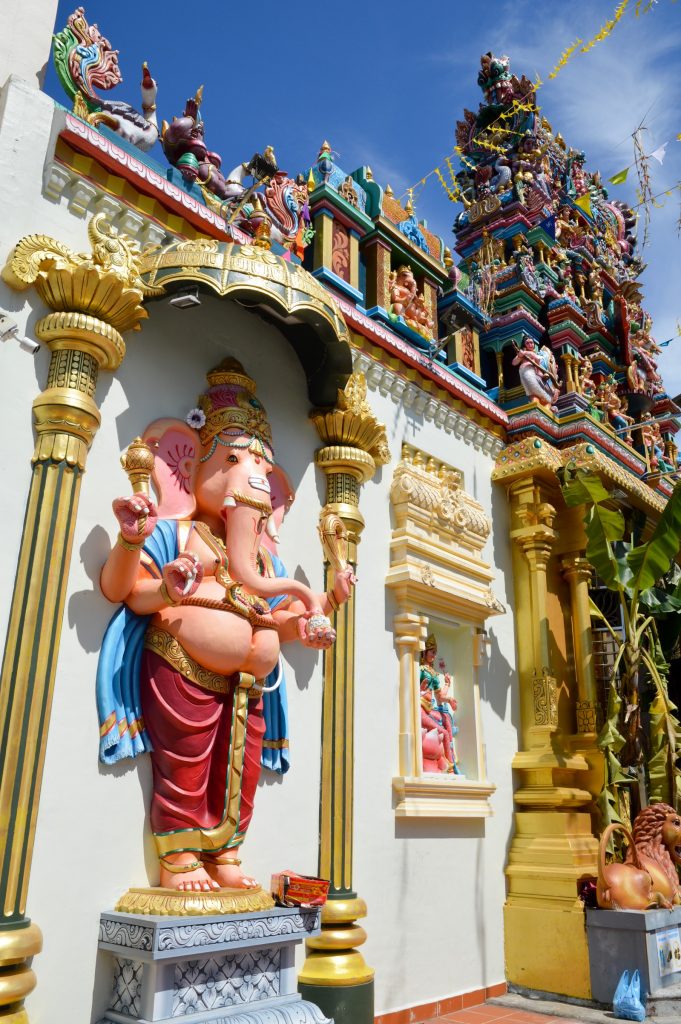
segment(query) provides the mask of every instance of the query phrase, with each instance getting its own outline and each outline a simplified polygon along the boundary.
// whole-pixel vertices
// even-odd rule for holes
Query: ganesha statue
[[[293,494],[283,471],[276,466],[270,426],[253,381],[236,360],[229,358],[208,374],[208,387],[186,419],[159,419],[148,426],[138,447],[148,456],[157,501],[136,485],[132,496],[115,500],[112,506],[121,532],[102,570],[101,587],[108,600],[123,603],[109,624],[102,647],[97,682],[101,761],[108,764],[149,752],[153,778],[150,818],[160,864],[160,887],[177,892],[213,893],[217,890],[256,890],[256,882],[242,872],[238,855],[251,819],[261,764],[286,769],[271,762],[271,749],[285,747],[286,710],[280,655],[281,644],[294,641],[320,651],[336,641],[328,615],[348,599],[355,581],[350,568],[337,572],[333,590],[323,595],[289,576],[275,550],[279,526]]]

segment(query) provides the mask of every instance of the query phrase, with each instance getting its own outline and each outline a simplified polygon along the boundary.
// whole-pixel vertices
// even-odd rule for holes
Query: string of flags
[[[542,109],[535,104],[514,100],[512,104],[484,129],[484,137],[480,134],[471,139],[471,144],[503,155],[506,151],[502,143],[510,135],[522,135],[506,123],[520,112],[538,112]],[[548,75],[548,79],[554,79],[577,53],[585,54],[609,36],[625,14],[632,0],[619,0],[611,18],[606,21],[595,35],[585,43],[581,37],[564,50],[555,66]],[[430,171],[403,194],[412,194],[416,187],[425,185],[428,179],[434,174],[452,202],[461,200],[462,192],[449,154],[444,158],[450,181],[446,180],[441,164]],[[658,0],[636,0],[634,13],[636,17],[649,12]],[[476,164],[463,151],[463,147],[456,145],[453,151],[468,170],[476,170]],[[630,164],[607,180],[613,185],[620,185],[626,182],[629,172],[635,164]],[[588,216],[593,217],[590,198],[587,194],[574,201]],[[651,158],[663,164],[668,141],[644,158]],[[534,93],[545,83],[537,76],[534,86]],[[498,143],[489,138],[490,135],[502,137]],[[681,132],[676,137],[681,142]],[[672,190],[662,194],[671,195]]]
[[[576,53],[586,54],[596,45],[606,39],[611,33],[623,16],[631,0],[621,0],[614,12],[612,18],[608,20],[590,40],[585,43],[580,37],[562,53],[559,60],[548,76],[549,79],[554,79]],[[639,16],[642,0],[638,0],[636,8],[636,15]],[[651,8],[653,4],[649,1],[644,13]]]
[[[419,186],[424,186],[429,177],[435,175],[452,202],[460,199],[461,192],[451,160],[451,155],[447,155],[439,165],[430,171],[402,194],[401,199]],[[507,110],[501,112],[484,130],[485,134],[520,135],[524,134],[497,122],[505,122],[512,118],[519,112],[539,112],[541,108],[532,103],[528,103],[515,99]],[[476,135],[470,143],[503,155],[506,151],[503,146],[484,138],[480,135]],[[469,159],[460,146],[455,146],[453,151],[458,157],[463,165],[470,170],[475,170],[476,166],[475,162]],[[442,172],[442,163],[446,163],[452,185],[447,183]],[[535,91],[544,83],[537,77],[534,86]]]
[[[608,179],[611,184],[616,185],[623,184],[627,179],[629,171],[635,164],[631,164]],[[669,143],[667,141],[647,156],[654,159],[662,165],[666,154],[666,149]],[[681,135],[678,137],[681,142]]]

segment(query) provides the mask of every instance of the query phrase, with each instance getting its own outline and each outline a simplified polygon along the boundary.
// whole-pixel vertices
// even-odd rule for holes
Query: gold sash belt
[[[223,694],[236,686],[247,691],[248,698],[257,698],[262,692],[262,680],[256,680],[254,676],[248,673],[238,672],[229,676],[221,675],[199,665],[185,650],[177,639],[161,627],[149,625],[145,634],[144,647],[157,654],[187,679],[206,690]]]

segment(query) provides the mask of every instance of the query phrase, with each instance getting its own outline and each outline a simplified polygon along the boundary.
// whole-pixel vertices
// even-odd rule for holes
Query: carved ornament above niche
[[[402,450],[402,458],[395,470],[391,491],[391,499],[395,512],[396,527],[404,527],[410,519],[415,526],[427,526],[436,530],[445,539],[454,540],[463,547],[473,552],[479,552],[484,546],[490,533],[491,525],[481,505],[463,489],[463,478],[460,472],[404,443]]]

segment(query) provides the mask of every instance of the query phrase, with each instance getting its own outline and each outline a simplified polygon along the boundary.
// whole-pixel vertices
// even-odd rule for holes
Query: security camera
[[[30,354],[34,355],[39,351],[40,347],[39,343],[20,335],[18,326],[14,320],[6,313],[0,313],[0,341],[5,342],[15,338],[22,349]]]

